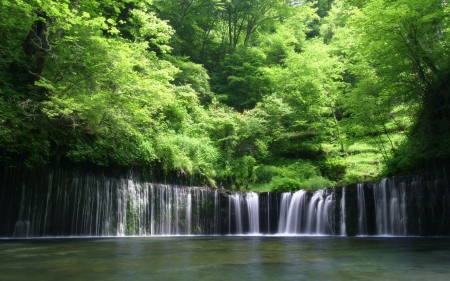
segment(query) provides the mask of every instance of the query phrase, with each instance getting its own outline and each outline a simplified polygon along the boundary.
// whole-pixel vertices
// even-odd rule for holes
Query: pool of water
[[[225,236],[202,237],[138,237],[116,238],[58,238],[12,240],[6,239],[0,240],[0,280],[160,280],[350,280],[450,280],[450,239],[442,238],[332,237]]]

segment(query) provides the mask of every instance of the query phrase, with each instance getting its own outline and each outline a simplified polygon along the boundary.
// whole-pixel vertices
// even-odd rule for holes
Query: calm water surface
[[[0,280],[175,280],[354,280],[450,280],[450,239],[440,238],[332,237],[272,237],[268,236],[252,237],[239,236],[235,237],[156,237],[112,238],[0,240]]]

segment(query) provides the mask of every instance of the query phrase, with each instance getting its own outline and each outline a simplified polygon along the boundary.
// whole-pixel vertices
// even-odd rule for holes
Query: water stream
[[[367,220],[365,203],[364,184],[359,183],[358,185],[357,183],[357,188],[358,208],[358,229],[359,235],[366,235],[368,234],[367,229]]]
[[[275,193],[233,192],[212,188],[159,184],[143,181],[132,175],[125,177],[111,177],[49,168],[45,173],[38,171],[3,176],[3,184],[0,189],[0,237],[45,237],[86,236],[99,237],[103,236],[210,235],[265,235],[269,234],[286,235],[376,235],[392,236],[450,235],[450,194],[446,178],[430,181],[420,177],[389,178],[373,184],[359,184],[342,188],[326,188],[314,191],[299,190],[295,192]]]

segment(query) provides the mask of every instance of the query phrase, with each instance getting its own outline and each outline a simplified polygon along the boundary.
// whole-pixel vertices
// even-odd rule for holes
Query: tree
[[[174,49],[173,54],[179,56],[187,56],[193,61],[199,63],[207,64],[210,58],[208,56],[209,48],[215,49],[214,43],[212,42],[211,33],[216,27],[219,20],[218,14],[221,8],[219,0],[186,0],[182,1],[154,1],[153,6],[160,18],[167,20],[172,27],[177,31],[171,40],[171,44]]]
[[[221,64],[212,77],[213,86],[212,87],[216,94],[220,95],[221,99],[227,104],[241,111],[245,109],[252,109],[256,104],[269,90],[268,80],[262,69],[265,57],[261,50],[256,48],[247,48],[243,47],[232,54],[226,56],[225,60]]]
[[[356,30],[360,34],[359,49],[361,57],[360,61],[367,61],[367,66],[363,70],[372,73],[370,82],[366,79],[362,79],[357,86],[361,91],[371,91],[379,100],[390,104],[390,108],[403,105],[407,106],[413,112],[414,125],[409,134],[409,144],[416,143],[413,147],[406,142],[405,147],[415,150],[414,155],[402,149],[396,153],[398,162],[392,166],[392,170],[410,169],[426,159],[433,161],[447,157],[449,151],[442,145],[450,134],[450,129],[447,125],[449,118],[448,112],[449,100],[449,57],[446,51],[448,44],[448,37],[446,31],[449,25],[448,17],[445,16],[449,8],[446,2],[409,0],[395,1],[374,0],[367,3],[360,9],[353,8],[352,24]]]

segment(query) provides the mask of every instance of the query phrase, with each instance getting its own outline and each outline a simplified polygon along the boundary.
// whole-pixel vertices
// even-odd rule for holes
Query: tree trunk
[[[39,78],[43,70],[45,65],[45,61],[51,49],[49,41],[49,33],[48,29],[51,24],[51,19],[44,15],[42,18],[45,18],[45,22],[41,20],[37,20],[33,25],[24,43],[24,51],[28,65],[26,83],[28,85],[33,85]]]

